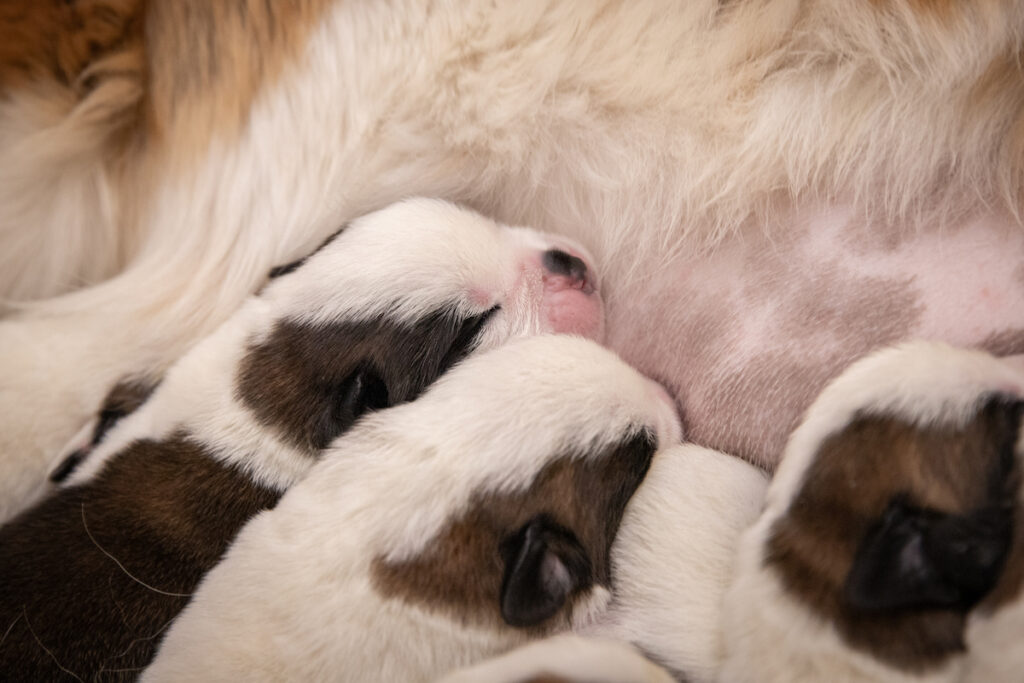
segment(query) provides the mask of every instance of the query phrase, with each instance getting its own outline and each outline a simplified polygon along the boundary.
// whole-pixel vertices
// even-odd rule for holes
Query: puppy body
[[[660,451],[645,481],[629,505],[613,550],[614,591],[608,609],[584,633],[633,643],[654,660],[690,681],[713,681],[721,663],[724,646],[720,626],[724,595],[732,579],[736,547],[740,535],[760,514],[768,477],[759,469],[734,457],[687,443]]]
[[[203,573],[215,564],[239,528],[255,513],[269,507],[316,463],[318,452],[366,411],[408,401],[472,350],[496,346],[509,338],[583,324],[600,327],[600,301],[578,258],[556,249],[553,256],[543,235],[524,229],[501,228],[442,201],[411,200],[355,222],[316,253],[293,265],[172,367],[151,398],[116,427],[72,475],[68,486],[0,529],[0,580],[6,587],[0,599],[0,620],[11,625],[0,648],[0,669],[42,679],[64,669],[79,675],[129,676],[150,660],[159,636],[186,601]],[[399,238],[410,220],[427,245]],[[569,275],[561,263],[576,265]]]
[[[823,392],[790,440],[786,455],[768,491],[765,513],[742,537],[734,582],[727,595],[725,615],[726,658],[721,681],[950,681],[962,678],[966,664],[965,629],[967,614],[996,585],[1004,559],[1020,552],[1019,531],[1011,537],[1012,519],[1019,516],[1019,402],[1024,393],[1024,377],[1017,368],[983,353],[923,342],[885,350],[858,362]]]
[[[249,403],[273,406],[302,391],[302,372],[310,382],[321,382],[316,365],[331,363],[317,346],[351,345],[372,361],[395,367],[412,367],[430,348],[415,340],[416,324],[444,327],[494,309],[474,342],[485,349],[513,336],[543,332],[572,332],[600,339],[603,334],[603,312],[596,273],[585,265],[591,258],[570,240],[545,236],[529,229],[503,227],[474,213],[440,201],[420,199],[402,202],[353,222],[319,252],[302,262],[301,276],[274,279],[261,296],[251,299],[214,335],[196,346],[142,411],[133,416],[95,452],[82,476],[97,471],[106,457],[137,438],[162,438],[181,428],[200,435],[223,454],[244,446],[257,453],[288,452],[291,442],[262,449],[275,433],[259,427],[257,422],[278,419],[255,411],[232,393],[240,390],[235,373],[246,371],[254,388],[265,380],[284,393],[280,399],[254,392]],[[0,519],[8,518],[48,489],[25,476],[40,466],[30,453],[8,453],[0,462],[0,471],[12,475],[1,479]],[[400,393],[426,380],[415,373],[404,379],[398,371],[392,379]],[[562,254],[583,271],[573,272],[565,264],[545,262],[547,253]],[[285,481],[293,481],[302,465],[285,465],[285,456],[279,466]],[[388,320],[389,329],[373,329],[377,320]],[[298,359],[289,366],[277,361],[290,355]],[[261,377],[274,368],[281,368],[270,379]],[[377,346],[366,335],[379,335]],[[395,348],[388,352],[385,334]]]
[[[222,563],[206,577],[195,598],[172,628],[144,680],[253,680],[330,677],[356,681],[424,680],[522,643],[528,634],[549,632],[591,620],[608,599],[608,554],[622,509],[646,468],[655,443],[678,439],[678,422],[663,392],[600,347],[569,337],[545,337],[518,341],[466,361],[443,378],[418,401],[368,417],[333,445],[308,478],[292,489],[272,512],[258,516],[243,530]],[[549,545],[536,560],[542,582],[528,591],[530,595],[561,594],[544,612],[525,616],[509,597],[519,584],[518,539],[540,519],[545,519],[565,546]],[[584,553],[586,562],[571,560],[571,551]]]

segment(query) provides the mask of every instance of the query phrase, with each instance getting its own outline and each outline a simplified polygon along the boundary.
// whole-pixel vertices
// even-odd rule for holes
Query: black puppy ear
[[[332,440],[346,431],[359,417],[368,412],[388,407],[390,403],[388,388],[384,380],[372,367],[362,366],[350,373],[341,384],[331,388],[324,397],[325,401],[320,408],[319,413],[311,424],[310,443],[316,449],[326,448]]]
[[[351,423],[367,412],[382,409],[390,406],[389,393],[385,382],[373,368],[363,367],[358,369],[347,377],[342,386],[337,407],[341,415]]]
[[[505,575],[501,592],[501,613],[505,622],[514,627],[527,627],[539,624],[553,616],[563,607],[572,594],[591,583],[591,565],[584,549],[573,533],[543,516],[539,516],[530,521],[512,538],[507,541],[503,549],[506,559]]]
[[[878,611],[908,608],[946,608],[969,609],[990,591],[998,578],[1011,541],[1011,514],[1008,510],[992,507],[961,515],[947,514],[910,505],[900,497],[890,502],[880,521],[867,535],[859,547],[845,585],[845,597],[848,604],[856,609]]]

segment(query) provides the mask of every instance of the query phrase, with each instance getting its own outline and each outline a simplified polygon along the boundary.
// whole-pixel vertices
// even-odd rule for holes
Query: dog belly
[[[900,239],[897,228],[867,224],[843,208],[818,208],[793,213],[784,228],[768,239],[755,229],[708,254],[677,258],[642,277],[623,277],[607,295],[609,344],[638,368],[666,384],[679,401],[688,440],[738,455],[770,469],[777,463],[789,433],[825,383],[852,361],[875,348],[910,338],[938,339],[960,345],[981,347],[1000,355],[1024,352],[1024,236],[1007,217],[985,216],[967,220],[953,228],[924,231]]]

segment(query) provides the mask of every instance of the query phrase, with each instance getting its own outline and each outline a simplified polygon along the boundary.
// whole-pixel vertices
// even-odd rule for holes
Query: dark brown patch
[[[999,357],[1021,354],[1024,354],[1024,328],[1015,328],[992,333],[981,342],[977,347]]]
[[[862,540],[875,527],[894,499],[904,498],[914,505],[941,513],[964,514],[991,506],[1009,505],[1010,515],[1016,505],[1019,471],[1008,477],[1006,469],[1017,466],[1011,452],[1020,427],[1001,401],[993,399],[961,431],[948,428],[917,428],[890,417],[860,415],[841,432],[828,438],[822,445],[786,515],[775,524],[768,543],[766,566],[775,570],[789,593],[812,611],[835,625],[840,634],[850,645],[901,669],[918,672],[942,665],[951,655],[962,651],[966,609],[899,609],[886,612],[854,610],[844,596],[844,587]]]
[[[185,605],[203,575],[216,564],[240,528],[257,512],[274,506],[281,494],[256,485],[240,472],[217,462],[198,444],[181,435],[164,442],[140,441],[109,462],[94,481],[64,490],[4,526],[0,532],[0,621],[9,631],[0,646],[0,678],[7,680],[55,680],[62,677],[61,667],[84,680],[132,680],[152,658],[166,628]]]
[[[283,321],[278,323],[267,339],[251,347],[242,362],[238,377],[237,397],[254,412],[261,424],[278,430],[285,438],[299,447],[312,451],[320,450],[351,425],[358,416],[346,406],[353,382],[368,379],[384,387],[384,405],[393,405],[413,399],[452,365],[463,357],[475,346],[477,334],[496,309],[462,320],[450,310],[440,309],[412,324],[397,323],[386,319],[317,325]]]
[[[130,48],[137,50],[141,39],[142,0],[4,0],[0,5],[0,91],[40,81],[49,81],[68,86],[74,84],[87,67],[113,52]]]
[[[570,596],[569,607],[536,628],[542,633],[567,622],[571,616],[572,602],[593,585],[610,586],[610,549],[619,526],[624,507],[645,475],[656,445],[646,432],[608,448],[597,457],[563,456],[545,467],[528,490],[512,494],[487,494],[474,497],[466,514],[450,522],[419,558],[394,564],[378,557],[372,564],[373,585],[386,597],[399,599],[446,614],[459,621],[492,628],[506,625],[501,615],[502,589],[507,569],[503,546],[531,520],[542,514],[573,533],[589,559],[590,577]]]

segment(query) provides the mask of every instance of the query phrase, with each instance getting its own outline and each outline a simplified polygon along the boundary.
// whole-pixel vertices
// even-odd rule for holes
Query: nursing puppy
[[[664,391],[595,344],[577,338],[548,336],[521,340],[462,362],[415,402],[367,417],[329,448],[309,476],[286,494],[274,510],[259,515],[241,532],[222,562],[206,576],[188,607],[171,628],[144,680],[281,680],[422,681],[521,644],[528,638],[587,623],[606,604],[610,585],[610,550],[625,505],[642,479],[657,446],[679,439],[679,423]]]
[[[790,441],[782,463],[770,487],[764,514],[742,538],[735,580],[726,600],[724,681],[952,681],[961,678],[968,660],[978,656],[997,665],[1020,647],[997,652],[976,644],[999,642],[985,628],[993,629],[1004,644],[1020,637],[1020,631],[1001,631],[997,620],[975,619],[974,637],[964,639],[971,609],[990,612],[1019,595],[1022,572],[1020,431],[1024,402],[1024,372],[985,353],[921,342],[882,351],[855,364],[824,391]],[[1019,666],[1010,679],[1019,680]]]
[[[763,471],[735,457],[691,444],[680,444],[660,449],[643,483],[628,505],[612,550],[613,592],[607,609],[579,631],[590,638],[552,638],[452,676],[451,682],[530,680],[530,676],[555,675],[569,681],[626,681],[659,680],[653,672],[660,669],[624,645],[628,642],[687,682],[714,681],[722,662],[723,643],[720,626],[724,594],[731,583],[737,544],[741,533],[753,523],[761,511],[768,480]]]
[[[533,230],[498,226],[476,214],[439,201],[411,200],[357,220],[307,259],[280,269],[276,278],[233,317],[173,366],[152,396],[109,435],[71,476],[70,486],[0,529],[0,618],[5,636],[0,641],[0,674],[42,681],[68,671],[79,677],[131,678],[149,661],[162,632],[185,603],[202,575],[217,562],[239,528],[254,514],[271,506],[318,461],[318,452],[366,411],[408,401],[472,350],[491,348],[514,336],[556,331],[600,333],[601,306],[584,262]]]
[[[756,519],[761,510],[768,481],[763,471],[733,456],[690,444],[684,444],[660,450],[644,483],[628,506],[612,554],[614,588],[609,609],[582,633],[629,642],[688,682],[713,681],[721,663],[723,646],[720,625],[724,595],[732,580],[738,538]]]

